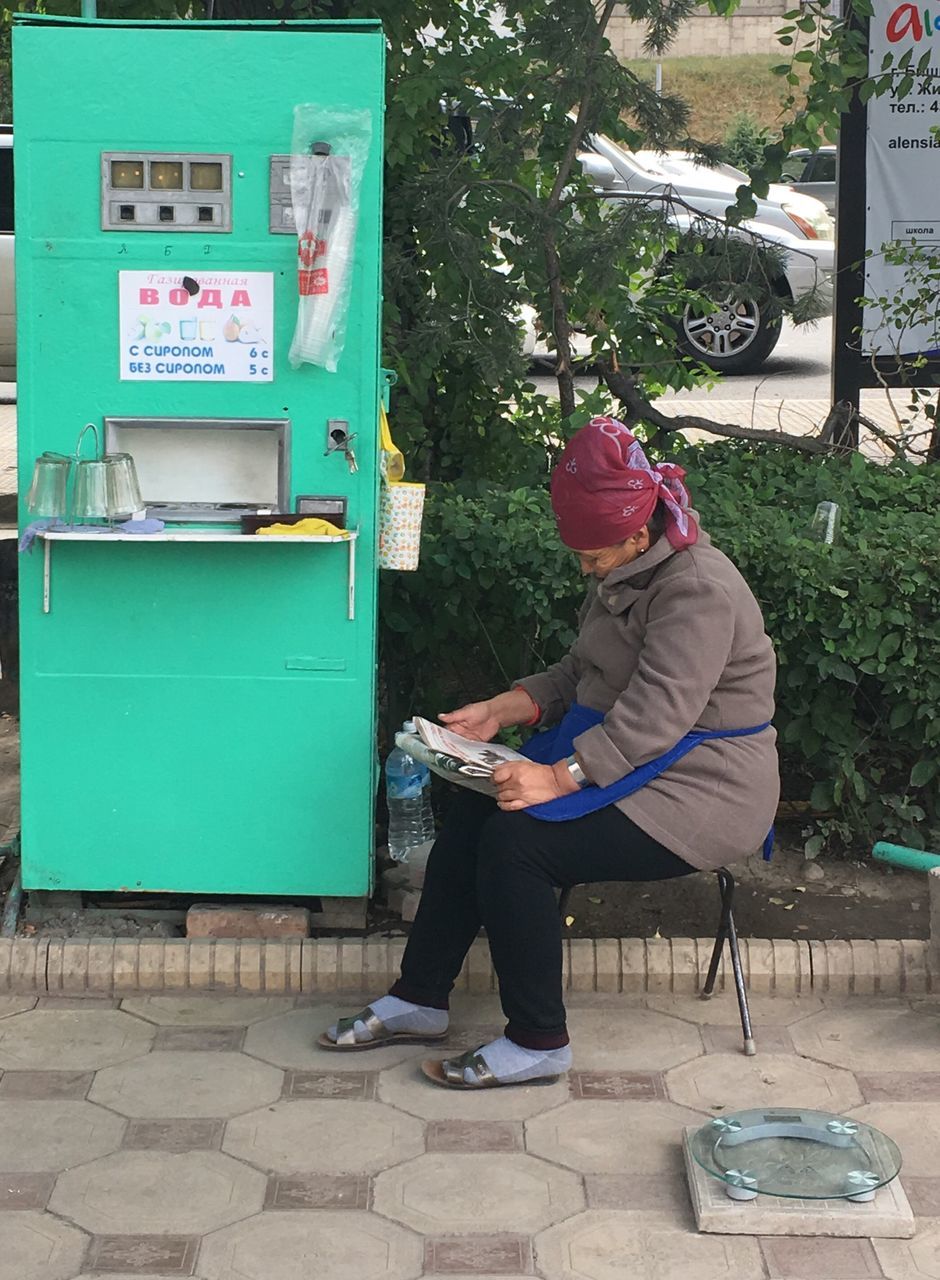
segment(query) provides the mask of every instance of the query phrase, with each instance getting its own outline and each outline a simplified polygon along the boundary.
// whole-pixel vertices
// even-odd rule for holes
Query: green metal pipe
[[[940,866],[940,855],[884,842],[878,842],[873,846],[872,854],[875,859],[914,870],[929,871]]]
[[[97,19],[97,11],[96,0],[82,0],[81,7],[81,16],[85,19]]]

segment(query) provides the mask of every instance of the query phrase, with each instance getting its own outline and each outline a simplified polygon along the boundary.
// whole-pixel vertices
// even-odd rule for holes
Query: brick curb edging
[[[405,938],[381,939],[355,937],[278,940],[126,939],[0,939],[0,992],[69,996],[109,996],[139,993],[321,994],[336,991],[374,993],[385,988],[397,975]],[[925,940],[831,941],[741,939],[744,972],[751,992],[791,996],[812,993],[901,995],[940,991],[940,960]],[[565,939],[564,965],[566,989],[580,992],[693,994],[700,988],[711,954],[714,939],[624,939]],[[487,943],[481,939],[473,944],[456,989],[482,994],[496,989]],[[726,952],[715,989],[732,988]]]

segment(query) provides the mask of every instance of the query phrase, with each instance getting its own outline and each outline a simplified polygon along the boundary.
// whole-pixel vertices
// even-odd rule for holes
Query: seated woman
[[[428,1042],[447,1036],[449,993],[481,924],[486,930],[507,1025],[503,1036],[454,1060],[426,1062],[422,1069],[436,1083],[469,1089],[558,1078],[572,1064],[562,991],[562,941],[555,889],[585,882],[658,880],[713,869],[758,849],[772,825],[780,788],[772,717],[776,662],[758,604],[738,570],[699,527],[677,466],[651,466],[628,428],[611,418],[595,418],[570,440],[552,477],[552,504],[560,536],[592,580],[581,614],[578,636],[569,653],[550,669],[519,681],[511,690],[440,717],[455,732],[485,742],[509,725],[557,726],[530,739],[526,762],[503,765],[494,774],[499,799],[461,791],[430,854],[422,897],[395,985],[367,1009],[327,1030],[318,1043],[339,1051],[362,1051],[396,1040]]]

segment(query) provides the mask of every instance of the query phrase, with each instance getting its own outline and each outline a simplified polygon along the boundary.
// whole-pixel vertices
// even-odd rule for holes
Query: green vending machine
[[[27,889],[286,895],[360,896],[370,892],[375,782],[375,705],[381,192],[384,39],[378,22],[241,23],[89,21],[16,15],[14,60],[21,527],[29,533],[20,568],[23,882]]]

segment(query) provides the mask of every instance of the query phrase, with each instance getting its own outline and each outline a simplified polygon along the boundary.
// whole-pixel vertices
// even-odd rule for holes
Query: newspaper
[[[396,744],[440,776],[447,780],[491,796],[496,796],[496,789],[492,781],[492,773],[501,764],[527,760],[520,753],[498,743],[473,741],[420,717],[414,717],[415,733],[400,732],[396,736]]]

